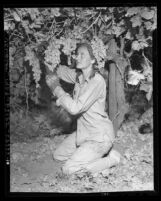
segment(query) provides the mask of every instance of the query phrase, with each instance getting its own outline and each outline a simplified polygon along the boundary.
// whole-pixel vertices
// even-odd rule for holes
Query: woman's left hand
[[[57,86],[53,92],[55,96],[59,97],[58,98],[66,94],[64,90],[61,88],[63,87]]]

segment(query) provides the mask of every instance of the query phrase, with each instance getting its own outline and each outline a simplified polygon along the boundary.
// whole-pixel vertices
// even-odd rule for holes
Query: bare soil
[[[63,140],[67,135],[46,136],[43,134],[27,138],[23,138],[23,136],[12,136],[10,148],[10,192],[54,192],[73,193],[106,192],[129,191],[133,191],[154,190],[153,175],[153,133],[150,133],[143,135],[138,132],[138,126],[145,122],[145,116],[144,119],[126,122],[123,124],[117,134],[116,140],[113,147],[121,153],[122,157],[120,164],[115,167],[111,168],[109,175],[104,175],[100,173],[96,178],[90,175],[77,175],[67,176],[62,174],[61,170],[62,162],[55,161],[52,154],[56,148]]]

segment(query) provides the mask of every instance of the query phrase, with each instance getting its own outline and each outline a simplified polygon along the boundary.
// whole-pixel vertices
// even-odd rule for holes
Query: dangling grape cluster
[[[71,55],[72,51],[74,51],[76,48],[77,41],[71,38],[66,38],[68,39],[64,39],[63,44],[64,46],[62,50],[64,53],[64,54],[69,55]]]
[[[104,45],[102,40],[95,36],[94,37],[91,42],[92,50],[93,48],[93,53],[96,59],[98,64],[98,68],[100,69],[100,68],[104,67],[105,63],[106,51],[106,49]]]
[[[45,56],[44,60],[45,58],[44,64],[48,66],[49,70],[53,72],[54,70],[60,62],[60,54],[61,54],[59,49],[61,44],[61,41],[59,40],[55,40],[51,42],[48,47],[45,51]]]
[[[71,32],[71,37],[75,38],[77,40],[81,41],[83,39],[82,28],[79,26],[75,26],[74,30]]]
[[[41,73],[39,60],[36,56],[35,54],[30,47],[26,46],[25,49],[26,54],[25,58],[26,62],[28,60],[30,65],[32,66],[33,76],[36,83],[36,88],[40,87],[39,86],[39,83],[38,83],[40,79]]]
[[[70,36],[72,37],[66,37],[68,38],[62,37],[60,39],[56,39],[51,42],[45,52],[45,59],[44,63],[48,66],[49,70],[54,71],[54,70],[60,62],[60,57],[61,51],[68,57],[68,65],[71,65],[71,58],[74,58],[75,54],[74,53],[77,47],[77,44],[83,41],[83,40],[73,38],[73,35]],[[99,69],[103,67],[104,67],[105,63],[106,52],[106,48],[104,45],[102,40],[95,36],[91,42],[92,50],[93,48],[93,53],[97,61],[98,67]],[[60,50],[61,45],[63,47],[62,50]]]
[[[69,38],[65,39],[65,37],[62,43],[63,45],[64,46],[62,50],[64,53],[65,54],[68,56],[68,65],[71,65],[71,60],[72,52],[75,51],[77,45],[77,41],[75,39]]]

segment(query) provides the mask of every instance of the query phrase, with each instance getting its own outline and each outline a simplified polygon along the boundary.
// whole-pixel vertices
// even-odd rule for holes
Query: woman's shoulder
[[[98,72],[96,72],[94,78],[93,76],[94,81],[104,84],[105,84],[105,81],[103,76]]]

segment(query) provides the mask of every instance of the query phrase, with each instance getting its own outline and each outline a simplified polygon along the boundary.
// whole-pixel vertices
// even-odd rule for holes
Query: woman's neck
[[[91,74],[92,70],[92,66],[89,67],[84,69],[82,69],[82,70],[84,81],[85,79],[86,81],[87,77],[88,79]]]

